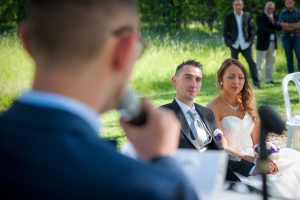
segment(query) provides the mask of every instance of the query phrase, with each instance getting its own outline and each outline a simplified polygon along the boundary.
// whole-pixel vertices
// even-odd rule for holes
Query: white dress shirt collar
[[[25,103],[33,105],[42,106],[44,107],[58,109],[73,113],[74,114],[78,116],[84,120],[92,127],[94,131],[98,133],[100,129],[100,123],[99,114],[87,105],[75,99],[55,93],[39,91],[35,90],[30,90],[32,91],[26,91],[22,92],[19,101]]]
[[[235,16],[237,17],[241,17],[243,15],[243,11],[242,10],[239,16],[236,12],[235,10],[234,12]]]
[[[196,110],[195,109],[194,103],[192,107],[190,107],[182,102],[176,98],[175,99],[182,111],[185,115],[187,114],[188,110],[192,109]]]

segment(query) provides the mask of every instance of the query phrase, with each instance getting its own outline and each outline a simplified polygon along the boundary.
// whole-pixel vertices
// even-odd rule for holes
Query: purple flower
[[[274,154],[272,153],[277,153],[281,150],[280,149],[276,143],[274,142],[266,142],[266,146],[268,154],[269,155]],[[254,151],[255,152],[259,154],[260,152],[260,145],[258,144],[253,147]]]
[[[215,139],[219,144],[221,141],[223,136],[223,132],[219,129],[215,129],[213,133]]]

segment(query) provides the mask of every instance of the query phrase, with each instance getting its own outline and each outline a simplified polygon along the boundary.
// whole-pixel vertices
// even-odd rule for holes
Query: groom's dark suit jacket
[[[158,157],[148,162],[140,162],[123,156],[98,137],[98,133],[84,120],[78,116],[63,110],[32,105],[16,101],[9,110],[0,114],[0,199],[146,199],[150,200],[157,199],[197,199],[196,195],[177,163],[171,157]]]
[[[199,149],[198,144],[192,140],[191,135],[191,130],[186,119],[184,114],[175,99],[169,104],[165,104],[160,107],[163,108],[169,109],[174,111],[181,125],[181,131],[179,144],[179,148]],[[212,142],[207,145],[207,149],[215,150],[219,150],[223,149],[215,139],[213,135],[214,130],[216,129],[214,116],[212,111],[207,108],[195,103],[195,108],[204,123],[209,131],[209,133],[213,139],[212,138]],[[245,176],[248,176],[250,171],[254,165],[251,163],[244,160],[240,161],[235,161],[229,160],[227,173],[226,180],[237,181],[239,180],[232,171],[237,172]]]

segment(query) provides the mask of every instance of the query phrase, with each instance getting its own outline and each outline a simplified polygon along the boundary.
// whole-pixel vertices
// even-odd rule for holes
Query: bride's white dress
[[[292,149],[284,148],[280,148],[280,157],[277,163],[279,168],[279,172],[274,175],[270,174],[268,177],[269,192],[271,196],[277,197],[281,197],[291,199],[300,199],[300,153]],[[238,151],[243,152],[249,155],[254,155],[253,146],[251,137],[251,133],[254,126],[252,119],[248,113],[246,113],[243,119],[233,116],[226,116],[221,120],[221,124],[223,132],[228,144],[228,146]],[[261,180],[261,176],[254,176],[244,177],[238,174],[242,181],[247,184],[255,187],[261,189],[262,184]],[[236,159],[237,158],[229,157],[232,159]]]

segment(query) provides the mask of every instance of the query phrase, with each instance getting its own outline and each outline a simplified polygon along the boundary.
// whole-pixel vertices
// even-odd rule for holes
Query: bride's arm
[[[251,133],[251,135],[253,146],[256,146],[254,145],[259,144],[260,134],[260,126],[259,122],[255,122],[254,128],[253,129]]]
[[[231,147],[228,147],[226,138],[223,135],[221,142],[222,145],[224,149],[225,150],[229,153],[236,157],[237,157],[252,163],[255,163],[255,157],[248,155],[247,155],[242,152],[240,152],[230,148]]]

